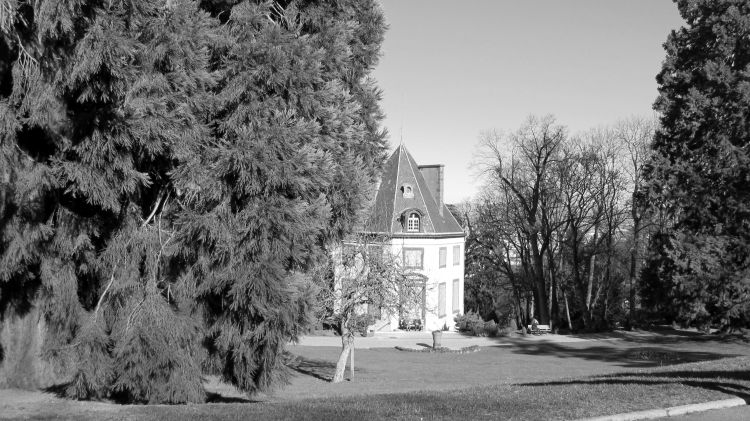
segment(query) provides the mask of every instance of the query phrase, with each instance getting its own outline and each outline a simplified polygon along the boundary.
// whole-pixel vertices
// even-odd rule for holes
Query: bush
[[[352,332],[358,332],[364,336],[368,335],[367,334],[368,327],[374,323],[375,319],[372,315],[368,314],[356,314],[352,316],[351,326]]]
[[[475,333],[476,336],[485,336],[494,337],[498,336],[499,330],[497,325],[494,320],[490,320],[490,321],[485,322],[482,328],[482,334],[477,334]]]
[[[476,336],[487,336],[491,337],[500,336],[508,332],[501,331],[494,320],[484,321],[479,314],[470,311],[463,315],[457,315],[454,319],[456,323],[456,327],[460,332],[464,332]]]
[[[470,310],[470,311],[463,315],[459,314],[454,319],[456,326],[457,330],[461,332],[473,332],[475,326],[480,323],[483,323],[483,321],[479,315]]]

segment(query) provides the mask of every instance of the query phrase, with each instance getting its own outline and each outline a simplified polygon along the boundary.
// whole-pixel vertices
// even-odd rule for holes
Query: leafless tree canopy
[[[552,116],[536,117],[531,116],[516,133],[505,134],[495,131],[484,132],[480,137],[477,165],[486,187],[466,213],[470,232],[469,243],[476,246],[471,266],[467,270],[467,282],[474,273],[492,273],[501,280],[515,303],[516,314],[522,323],[527,324],[532,314],[544,324],[560,325],[563,318],[560,311],[564,305],[567,325],[579,324],[588,329],[601,327],[628,306],[633,307],[640,244],[639,237],[644,225],[637,197],[640,186],[640,173],[655,126],[652,120],[632,118],[608,127],[596,128],[572,137]],[[628,280],[631,286],[629,295],[623,293],[622,284]]]

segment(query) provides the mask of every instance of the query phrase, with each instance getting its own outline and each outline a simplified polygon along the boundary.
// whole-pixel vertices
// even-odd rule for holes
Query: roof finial
[[[403,138],[404,115],[404,113],[405,95],[402,91],[402,96],[401,101],[402,99],[401,110],[401,116],[400,135],[400,146],[403,146],[404,143]]]

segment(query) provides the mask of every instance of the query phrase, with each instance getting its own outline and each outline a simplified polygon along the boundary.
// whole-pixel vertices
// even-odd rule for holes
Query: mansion
[[[402,143],[385,163],[379,189],[363,233],[385,237],[394,255],[400,258],[402,267],[411,281],[421,286],[421,305],[400,314],[382,314],[376,309],[367,309],[372,314],[377,314],[380,318],[373,328],[379,331],[388,331],[407,328],[431,331],[444,328],[453,329],[455,315],[463,314],[465,233],[443,200],[444,182],[444,165],[418,165]]]

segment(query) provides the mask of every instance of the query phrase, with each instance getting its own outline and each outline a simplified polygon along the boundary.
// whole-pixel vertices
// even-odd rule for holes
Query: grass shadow
[[[205,403],[251,403],[262,402],[262,400],[256,400],[235,396],[225,396],[219,393],[207,391]],[[71,399],[67,394],[67,390],[70,386],[70,382],[50,386],[42,389],[44,392],[54,394],[56,397],[64,399]],[[92,399],[92,401],[98,401],[109,402],[121,405],[134,404],[124,396],[115,394],[108,399],[101,400],[97,399]]]
[[[561,343],[545,342],[513,341],[511,352],[528,355],[550,355],[560,358],[568,358],[613,363],[622,367],[631,368],[642,368],[655,367],[701,361],[709,361],[738,356],[737,354],[731,354],[701,350],[687,350],[656,346],[639,347],[608,344],[574,343],[565,344]]]
[[[336,367],[336,363],[324,360],[316,359],[309,359],[295,355],[295,358],[287,364],[288,367],[301,374],[311,376],[324,381],[331,381]]]
[[[71,382],[64,382],[66,383],[61,383],[49,386],[41,389],[43,391],[54,395],[59,398],[68,399],[67,390],[71,384]]]
[[[615,339],[630,343],[674,344],[675,343],[708,343],[715,342],[724,344],[728,343],[743,344],[750,343],[750,339],[742,334],[728,333],[722,333],[718,332],[709,334],[695,331],[677,330],[666,327],[655,327],[647,330],[631,331],[618,330],[596,334],[574,334],[570,336],[585,339],[594,337],[604,340],[611,339]]]
[[[224,396],[219,393],[207,392],[206,395],[206,403],[252,403],[263,402],[260,400],[254,400],[242,397],[230,396]]]
[[[514,384],[518,386],[538,387],[547,386],[598,385],[655,385],[680,384],[692,387],[715,391],[743,399],[746,404],[750,404],[750,370],[714,370],[704,371],[682,370],[665,371],[622,373],[590,377],[590,378]]]

